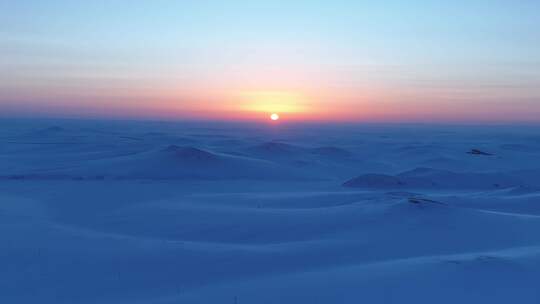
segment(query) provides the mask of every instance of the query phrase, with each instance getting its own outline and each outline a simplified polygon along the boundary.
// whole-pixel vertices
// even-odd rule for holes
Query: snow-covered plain
[[[390,125],[255,125],[204,123],[2,120],[0,124],[0,303],[232,303],[540,303],[540,127]]]

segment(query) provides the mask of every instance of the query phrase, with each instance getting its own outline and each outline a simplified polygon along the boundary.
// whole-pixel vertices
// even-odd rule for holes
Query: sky
[[[285,120],[305,121],[390,122],[540,122],[540,0],[372,1],[350,0],[243,1],[239,0],[121,1],[0,0],[0,116],[46,116],[236,120],[262,120],[277,112]]]

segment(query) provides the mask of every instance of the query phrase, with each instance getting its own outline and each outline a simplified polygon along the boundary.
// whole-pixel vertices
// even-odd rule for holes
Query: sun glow
[[[280,116],[276,113],[274,113],[270,115],[270,119],[274,121],[276,121],[280,119]]]
[[[304,98],[298,94],[289,92],[273,91],[253,91],[249,92],[244,92],[240,95],[243,102],[241,107],[244,111],[263,113],[272,113],[277,115],[277,113],[302,113],[307,111]]]

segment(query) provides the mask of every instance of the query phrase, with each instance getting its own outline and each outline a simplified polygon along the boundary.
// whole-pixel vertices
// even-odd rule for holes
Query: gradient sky
[[[292,1],[220,0],[84,1],[0,0],[0,115],[119,117],[202,119],[262,119],[272,112],[279,112],[284,119],[356,121],[531,122],[540,120],[540,0],[502,1],[418,1],[302,0]]]

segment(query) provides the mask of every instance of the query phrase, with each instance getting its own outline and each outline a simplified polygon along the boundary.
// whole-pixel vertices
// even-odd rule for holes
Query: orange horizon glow
[[[272,113],[277,113],[283,117],[285,122],[511,122],[518,117],[522,121],[538,122],[539,113],[532,110],[527,103],[519,104],[508,104],[484,97],[472,100],[427,94],[419,95],[402,90],[398,96],[393,96],[390,91],[375,87],[357,91],[305,90],[279,90],[275,89],[220,91],[206,90],[213,93],[202,94],[201,91],[181,92],[165,90],[131,96],[129,91],[112,97],[93,94],[79,96],[69,93],[49,92],[47,100],[43,101],[27,92],[27,99],[3,103],[4,115],[20,113],[32,113],[44,116],[51,115],[71,117],[96,117],[158,119],[176,119],[265,122]],[[478,103],[482,100],[490,103],[490,107],[472,106],[472,102]]]

